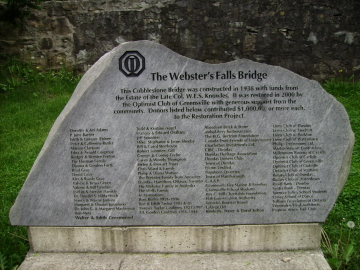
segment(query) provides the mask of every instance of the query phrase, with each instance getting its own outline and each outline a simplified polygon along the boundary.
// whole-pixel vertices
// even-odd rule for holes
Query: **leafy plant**
[[[360,83],[355,81],[354,80],[354,76],[351,76],[351,77],[347,79],[337,78],[333,78],[326,81],[323,86],[330,93],[337,97],[346,97],[359,96],[360,92]]]
[[[0,251],[0,270],[5,270],[7,267],[7,262],[5,257]]]
[[[345,226],[345,219],[343,219],[340,229],[340,234],[337,242],[332,244],[330,238],[323,228],[321,232],[322,236],[322,246],[324,251],[327,256],[327,260],[332,269],[336,269],[338,270],[345,266],[349,265],[351,258],[354,254],[355,248],[354,242],[351,240],[351,236],[352,230],[355,226],[355,223],[352,221],[348,221]],[[347,234],[344,229],[347,225]]]

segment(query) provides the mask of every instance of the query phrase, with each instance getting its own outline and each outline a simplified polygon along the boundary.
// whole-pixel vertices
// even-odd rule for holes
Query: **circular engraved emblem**
[[[140,75],[145,69],[145,58],[137,51],[126,51],[119,59],[119,69],[125,76],[130,77],[136,77]]]

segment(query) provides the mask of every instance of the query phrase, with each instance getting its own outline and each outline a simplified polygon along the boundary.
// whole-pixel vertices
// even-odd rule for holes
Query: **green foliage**
[[[360,221],[360,143],[359,139],[360,133],[360,82],[355,82],[352,76],[350,79],[332,79],[328,81],[323,85],[326,90],[335,97],[338,101],[342,103],[347,111],[356,139],[353,152],[351,168],[347,182],[334,207],[323,226],[329,241],[331,245],[324,246],[324,252],[327,257],[329,263],[333,269],[360,269],[360,231],[358,228],[351,230],[345,227],[345,220],[352,220],[358,225]],[[346,229],[351,231],[349,237],[349,242],[343,237],[347,236]]]
[[[7,267],[7,262],[5,257],[1,252],[0,255],[0,270],[5,270]]]
[[[354,222],[350,221],[345,226],[345,218],[340,226],[340,231],[338,239],[336,243],[332,243],[327,233],[322,229],[322,242],[321,242],[324,253],[328,258],[328,262],[332,269],[347,269],[344,267],[350,266],[350,261],[354,253],[355,249],[354,241],[351,238],[351,234],[354,227],[349,225],[353,223],[355,227]]]
[[[42,146],[53,123],[69,99],[80,78],[65,69],[58,71],[45,71],[14,59],[7,59],[6,63],[0,66],[0,137],[0,237],[0,251],[4,260],[7,264],[6,270],[13,269],[16,265],[20,265],[29,249],[29,244],[27,240],[27,232],[25,227],[19,227],[11,226],[8,217],[10,209],[30,170],[32,165]]]
[[[45,1],[43,0],[6,0],[6,4],[4,9],[0,11],[0,20],[10,22],[15,25],[17,25],[17,19],[18,19],[22,20],[24,17],[29,15],[31,9],[40,9],[39,4],[38,6],[39,3]]]

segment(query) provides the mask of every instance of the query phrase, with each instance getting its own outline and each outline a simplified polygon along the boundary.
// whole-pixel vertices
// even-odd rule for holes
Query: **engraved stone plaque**
[[[15,225],[42,226],[117,226],[140,225],[202,225],[257,224],[308,222],[324,222],[345,182],[348,172],[354,138],[345,108],[316,83],[282,68],[253,62],[245,59],[217,65],[204,63],[181,56],[161,45],[147,41],[123,43],[102,57],[83,77],[66,107],[56,121],[10,213],[11,223]]]

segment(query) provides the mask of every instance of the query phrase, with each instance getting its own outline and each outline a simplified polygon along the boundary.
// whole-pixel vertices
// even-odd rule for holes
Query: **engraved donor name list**
[[[13,225],[64,226],[190,225],[262,224],[308,222],[324,222],[347,178],[353,142],[353,135],[345,109],[317,83],[282,68],[245,60],[213,65],[183,57],[161,45],[147,41],[139,41],[122,44],[105,55],[84,75],[69,102],[55,123],[11,211],[10,218]]]

